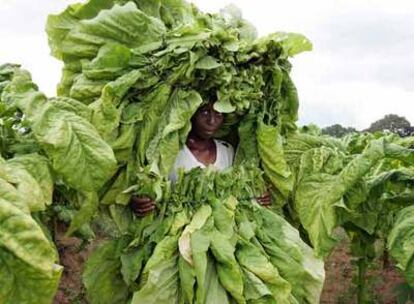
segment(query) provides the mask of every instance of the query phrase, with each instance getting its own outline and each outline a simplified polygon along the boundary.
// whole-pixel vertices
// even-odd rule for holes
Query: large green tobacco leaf
[[[52,203],[53,189],[53,179],[52,175],[50,171],[49,163],[46,157],[35,154],[28,154],[26,155],[18,156],[8,160],[6,165],[11,168],[21,168],[25,170],[36,180],[38,184],[41,189],[41,196],[39,201],[45,205],[49,205]],[[29,195],[30,199],[33,200],[32,195]]]
[[[391,203],[402,206],[407,206],[412,204],[414,200],[414,168],[410,167],[411,168],[402,168],[388,171],[380,175],[374,179],[371,183],[371,191],[384,202]]]
[[[248,303],[263,303],[276,304],[275,300],[272,298],[272,294],[268,287],[256,276],[252,273],[244,269],[243,272],[244,273],[245,287],[244,295]]]
[[[96,54],[101,46],[105,44],[114,42],[131,47],[135,47],[154,42],[157,42],[165,31],[165,26],[160,20],[148,16],[138,9],[134,3],[130,1],[123,5],[115,4],[112,8],[107,10],[101,9],[97,15],[90,19],[86,18],[84,19],[69,9],[61,16],[56,16],[50,17],[49,23],[47,28],[50,33],[52,47],[57,50],[55,55],[83,57],[87,58]],[[66,23],[68,19],[72,22],[70,30],[66,33],[64,40],[59,34],[55,34],[60,22]]]
[[[51,202],[53,186],[48,166],[45,158],[38,155],[26,155],[13,158],[0,164],[0,269],[2,274],[0,278],[0,303],[51,303],[57,288],[62,270],[61,266],[55,264],[58,258],[56,250],[45,235],[43,229],[31,216],[29,212],[43,210]]]
[[[15,165],[10,165],[7,163],[3,163],[5,164],[0,165],[0,177],[16,187],[24,202],[25,206],[29,210],[33,212],[44,210],[46,206],[46,204],[50,204],[50,200],[49,202],[45,200],[42,189],[39,184],[33,176],[23,168]]]
[[[162,20],[167,26],[171,27],[177,25],[181,23],[190,23],[194,21],[194,17],[196,13],[195,7],[189,3],[185,1],[179,0],[134,0],[138,7],[147,14]]]
[[[196,231],[202,228],[205,224],[207,220],[211,215],[212,211],[211,207],[208,205],[202,205],[193,216],[191,221],[185,228],[179,238],[178,243],[180,253],[183,258],[188,262],[192,264],[193,263],[192,259],[191,244],[190,246],[191,238],[192,234]]]
[[[312,44],[306,37],[301,34],[293,33],[280,32],[276,32],[266,36],[258,39],[252,46],[257,49],[258,52],[265,52],[268,44],[280,44],[283,50],[282,58],[287,58],[298,54],[303,52],[312,50]]]
[[[391,143],[390,143],[385,146],[385,155],[390,158],[399,160],[400,161],[404,164],[408,166],[414,166],[414,149],[408,149],[404,147],[397,144]]]
[[[167,236],[156,247],[151,257],[148,261],[143,271],[143,277],[145,281],[141,283],[143,286],[138,292],[134,293],[131,304],[150,303],[156,304],[157,303],[178,303],[179,280],[178,267],[177,263],[178,259],[177,251],[178,247],[178,236],[173,237]]]
[[[53,263],[56,259],[56,253],[51,245],[36,222],[31,218],[30,214],[21,209],[13,203],[8,201],[4,192],[9,192],[9,189],[5,189],[2,182],[1,196],[2,202],[0,206],[1,208],[1,222],[2,224],[0,228],[2,232],[0,235],[1,246],[14,254],[27,264],[35,268],[44,269],[50,272],[53,268]]]
[[[346,157],[340,146],[330,144],[328,148],[312,148],[312,144],[309,150],[303,149],[299,163],[297,188],[295,195],[295,205],[302,224],[307,231],[310,239],[318,255],[326,256],[337,242],[333,236],[333,230],[343,222],[350,221],[371,233],[373,232],[377,224],[379,208],[378,202],[387,203],[393,202],[403,204],[402,200],[409,198],[411,192],[405,188],[410,185],[410,181],[406,182],[395,180],[399,176],[410,179],[409,175],[392,173],[393,171],[386,171],[381,176],[382,170],[390,170],[392,162],[397,168],[403,164],[412,165],[413,151],[393,143],[388,143],[385,137],[367,142],[363,152]],[[356,216],[356,212],[363,212],[365,217]],[[294,151],[294,146],[290,143],[290,151]],[[303,147],[299,144],[299,150]]]
[[[367,174],[371,167],[384,157],[384,142],[380,140],[378,141],[373,141],[369,147],[361,154],[347,164],[339,174],[331,174],[319,171],[308,172],[302,176],[297,186],[295,199],[296,207],[298,213],[302,224],[307,231],[317,254],[321,256],[327,255],[333,247],[335,243],[333,236],[333,230],[338,225],[337,208],[345,208],[343,197],[347,191]],[[307,166],[306,162],[300,165]]]
[[[213,304],[218,303],[229,304],[230,302],[227,295],[226,291],[223,287],[221,283],[215,266],[210,257],[207,262],[206,279],[206,288],[207,292],[205,304]]]
[[[102,90],[102,97],[90,105],[93,113],[92,116],[92,122],[95,127],[103,138],[108,141],[114,141],[114,135],[119,135],[116,133],[114,134],[118,127],[121,119],[122,107],[118,107],[122,99],[128,90],[139,78],[144,76],[137,70],[136,70],[126,74],[114,81],[107,84]]]
[[[87,296],[91,304],[102,304],[123,303],[127,303],[128,295],[128,289],[126,284],[123,279],[120,269],[121,269],[121,262],[120,258],[125,245],[122,240],[113,240],[103,244],[93,252],[91,256],[88,258],[83,276],[83,282],[87,291]]]
[[[46,206],[52,204],[53,181],[49,169],[47,161],[44,157],[34,154],[16,157],[9,160],[0,165],[0,178],[2,178],[15,186],[21,195],[22,200],[31,212],[33,212],[45,210]]]
[[[180,268],[180,278],[184,279],[184,293],[189,300],[194,298],[193,286],[196,280],[198,285],[196,299],[197,303],[203,303],[206,298],[206,287],[209,278],[207,274],[208,255],[207,253],[210,243],[209,232],[212,227],[212,220],[211,216],[212,212],[212,208],[208,205],[202,205],[193,215],[191,222],[186,225],[178,240],[178,245],[180,256],[179,266]]]
[[[211,235],[211,244],[210,248],[216,261],[216,267],[219,278],[222,285],[236,301],[238,303],[245,303],[245,300],[243,296],[243,284],[242,271],[240,266],[235,256],[235,246],[232,241],[223,234],[214,229]]]
[[[146,154],[146,156],[150,164],[155,163],[159,169],[162,175],[168,175],[174,163],[175,159],[184,143],[191,128],[191,118],[201,104],[202,102],[201,96],[195,91],[191,91],[187,92],[182,90],[178,90],[172,94],[168,107],[171,111],[161,117],[164,119],[158,128],[158,132],[149,144]]]
[[[148,282],[139,292],[135,293],[131,303],[134,304],[146,303],[153,304],[160,303],[165,304],[174,303],[178,303],[178,278],[177,255],[176,257],[172,257],[162,261],[153,267],[149,275]]]
[[[290,284],[292,293],[289,299],[293,303],[319,303],[319,299],[322,289],[325,277],[325,273],[322,260],[316,257],[312,249],[302,241],[297,230],[281,217],[268,209],[260,208],[255,216],[257,228],[256,234],[258,239],[263,247],[271,263],[278,269],[280,276]],[[286,302],[286,293],[290,287],[282,280],[274,280],[278,277],[273,277],[273,286],[269,285],[270,289],[274,293],[276,285],[278,289],[278,296]]]
[[[148,16],[138,9],[133,1],[92,1],[82,4],[72,5],[61,14],[49,16],[47,27],[49,42],[53,55],[64,60],[66,64],[58,91],[59,95],[64,95],[73,97],[89,103],[92,98],[100,97],[100,91],[105,83],[96,79],[106,79],[113,80],[114,76],[123,74],[129,63],[128,57],[131,57],[130,48],[142,47],[144,45],[160,45],[161,37],[165,32],[165,24],[158,19]],[[115,53],[112,47],[110,52],[106,52],[109,57],[102,59],[96,59],[90,63],[85,62],[81,65],[79,59],[92,59],[100,52],[105,52],[105,49],[114,44],[118,45]],[[87,77],[79,77],[83,64]],[[113,56],[117,53],[122,56]]]
[[[293,187],[294,177],[287,164],[284,155],[282,139],[281,135],[279,133],[277,128],[273,126],[267,125],[261,122],[257,130],[257,136],[258,150],[263,168],[266,175],[270,180],[275,188],[281,193],[284,198],[287,198]]]
[[[162,114],[165,110],[170,97],[171,91],[171,86],[167,84],[163,84],[158,87],[156,87],[143,101],[145,109],[146,107],[145,116],[142,114],[143,125],[141,129],[139,134],[138,153],[138,158],[141,162],[141,166],[145,164],[145,152],[150,141],[156,134],[157,129],[160,124],[164,123]]]
[[[337,220],[336,207],[344,207],[342,197],[346,191],[341,185],[336,176],[320,173],[304,178],[298,186],[296,193],[296,209],[300,218],[301,223],[307,231],[311,240],[312,244],[319,255],[327,255],[337,242],[332,235],[334,229],[337,225]]]
[[[62,53],[60,50],[60,45],[69,32],[73,27],[75,23],[82,19],[87,19],[95,17],[101,10],[111,8],[114,4],[114,0],[92,0],[82,4],[78,3],[70,6],[63,12],[59,15],[50,15],[48,18],[46,30],[47,30],[49,37],[49,44],[52,50],[52,54],[57,57],[61,59]]]
[[[256,138],[251,135],[255,133],[257,123],[257,119],[255,116],[254,112],[251,111],[250,113],[246,115],[243,121],[239,124],[238,129],[239,141],[236,152],[233,164],[238,166],[246,160],[259,165],[259,157]]]
[[[387,245],[393,258],[397,261],[397,265],[403,272],[409,284],[414,288],[414,205],[401,210],[396,217],[394,225],[388,237],[388,243]]]
[[[390,228],[392,215],[405,207],[412,205],[414,198],[414,170],[400,167],[399,169],[386,170],[381,173],[369,178],[368,182],[362,182],[358,183],[347,192],[345,196],[346,204],[348,208],[341,213],[341,222],[350,222],[373,236],[377,229],[388,234]],[[384,219],[384,216],[389,219]]]
[[[62,268],[54,262],[58,260],[56,250],[43,233],[42,229],[30,215],[27,211],[23,210],[14,202],[8,200],[13,197],[18,200],[18,195],[10,193],[11,187],[5,188],[6,184],[0,181],[0,268],[1,272],[0,281],[0,302],[9,304],[18,303],[51,303],[57,288]]]
[[[67,235],[71,235],[73,232],[82,228],[82,226],[90,222],[92,218],[96,213],[98,209],[99,204],[99,200],[98,196],[96,192],[87,192],[85,193],[79,194],[80,204],[81,206],[79,210],[75,215],[71,221],[70,227],[68,229],[66,233]]]
[[[53,168],[62,175],[67,183],[78,189],[89,191],[99,189],[108,178],[114,173],[116,164],[114,155],[112,150],[100,137],[91,124],[79,116],[71,112],[64,111],[51,103],[46,105],[40,118],[34,122],[33,129],[39,142],[52,160]]]
[[[15,155],[19,155],[38,152],[39,148],[35,140],[33,135],[30,131],[26,118],[22,113],[14,108],[10,109],[8,104],[2,100],[3,90],[10,84],[10,80],[13,78],[14,72],[19,66],[11,64],[0,65],[0,155],[6,158],[12,157]]]
[[[112,175],[116,168],[116,162],[113,151],[107,143],[103,141],[91,123],[84,117],[77,115],[80,106],[75,106],[76,102],[68,103],[66,98],[49,100],[41,93],[36,90],[36,86],[31,81],[30,75],[25,71],[16,69],[13,79],[10,84],[6,87],[2,97],[5,102],[21,109],[31,123],[34,135],[51,160],[53,169],[59,173],[69,185],[80,190],[90,191],[99,189]]]
[[[289,303],[289,299],[291,291],[291,285],[281,277],[277,269],[269,260],[264,253],[259,250],[256,246],[244,240],[240,240],[238,245],[237,256],[237,260],[244,269],[244,272],[247,278],[257,283],[252,285],[258,285],[256,291],[261,295],[254,298],[257,299],[271,295],[277,300],[277,303]],[[254,289],[254,286],[247,287],[245,283],[246,288]],[[266,292],[260,291],[263,287]],[[245,291],[245,294],[248,293],[251,291]]]
[[[55,294],[57,290],[62,270],[62,267],[55,265],[54,269],[50,271],[40,271],[37,269],[31,267],[8,252],[0,249],[0,270],[1,274],[0,279],[0,302],[6,304],[25,303],[29,304],[48,303],[52,303]]]
[[[189,303],[193,303],[194,295],[195,274],[194,270],[188,262],[180,255],[178,259],[179,278],[182,291],[182,297],[185,301]]]
[[[285,155],[287,161],[290,167],[294,168],[298,168],[301,162],[301,158],[304,153],[309,150],[322,147],[332,149],[336,154],[342,152],[345,148],[337,139],[319,136],[315,136],[307,134],[301,133],[288,134],[290,135],[286,139],[286,143],[284,147]]]
[[[210,216],[207,221],[201,229],[195,231],[191,236],[191,246],[192,256],[194,271],[196,279],[196,283],[198,287],[196,291],[196,296],[195,303],[200,304],[204,303],[208,292],[208,285],[209,279],[207,269],[208,271],[209,255],[208,251],[210,244],[210,235],[212,231],[213,225],[213,221]]]

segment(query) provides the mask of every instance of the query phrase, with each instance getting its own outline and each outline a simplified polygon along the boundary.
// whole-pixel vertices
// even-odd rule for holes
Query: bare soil
[[[68,228],[62,223],[58,223],[55,229],[55,242],[57,245],[60,259],[60,263],[64,268],[57,293],[54,300],[53,304],[87,304],[88,302],[85,295],[85,290],[82,283],[82,276],[84,264],[91,252],[105,239],[99,236],[90,244],[83,243],[79,238],[65,236],[65,232]]]
[[[54,300],[54,304],[63,304],[88,303],[85,299],[81,276],[84,264],[90,251],[89,249],[81,250],[81,242],[78,238],[60,236],[62,237],[57,240],[58,249],[60,257],[60,262],[64,267],[64,269],[60,283],[59,288]]]
[[[348,304],[357,303],[357,296],[356,284],[353,283],[353,279],[356,275],[356,266],[352,265],[352,261],[349,250],[348,244],[346,242],[336,247],[325,263],[326,275],[326,281],[322,294],[320,303],[325,304]],[[400,304],[397,301],[399,295],[395,288],[406,281],[392,263],[387,258],[384,266],[384,259],[380,256],[372,265],[368,271],[367,275],[368,297],[369,299],[367,303],[384,304]],[[406,302],[404,304],[414,303],[412,302]]]

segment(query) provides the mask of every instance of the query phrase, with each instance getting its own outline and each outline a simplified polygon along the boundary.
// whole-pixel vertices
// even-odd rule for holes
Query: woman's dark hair
[[[204,104],[217,101],[217,94],[216,90],[210,90],[206,91],[201,91],[200,94],[202,98]]]

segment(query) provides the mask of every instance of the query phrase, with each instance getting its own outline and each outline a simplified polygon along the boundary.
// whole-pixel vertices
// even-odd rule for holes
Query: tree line
[[[414,128],[411,124],[405,117],[399,116],[395,114],[387,114],[382,118],[372,123],[369,128],[359,131],[352,127],[345,127],[340,124],[334,124],[330,126],[326,127],[322,129],[322,134],[324,134],[340,138],[350,133],[359,132],[369,132],[371,133],[387,131],[400,135],[401,137],[414,136]]]

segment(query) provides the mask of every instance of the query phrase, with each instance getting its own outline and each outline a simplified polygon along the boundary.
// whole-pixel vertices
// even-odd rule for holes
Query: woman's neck
[[[213,138],[203,138],[199,137],[196,133],[192,132],[191,131],[187,138],[186,144],[189,149],[193,151],[195,150],[200,151],[208,151],[215,147]]]

